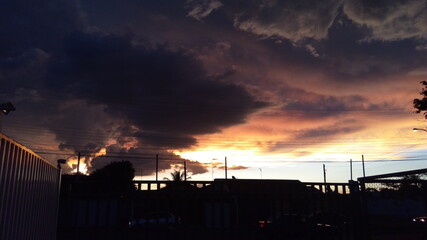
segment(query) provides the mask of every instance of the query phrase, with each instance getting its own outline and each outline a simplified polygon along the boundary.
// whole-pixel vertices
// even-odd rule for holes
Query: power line
[[[330,160],[291,160],[284,158],[278,158],[272,159],[259,156],[260,160],[249,160],[244,162],[263,162],[286,163],[299,163],[303,164],[324,163],[337,163],[348,164],[348,161]],[[423,161],[427,161],[427,159],[423,158],[410,157],[402,159],[374,159],[365,161],[365,163],[391,162],[406,162]],[[97,156],[103,158],[117,158],[132,159],[151,160],[155,160],[155,154],[144,154],[146,155],[150,155],[154,157],[138,156],[130,155],[132,156],[120,155],[103,155]],[[159,154],[161,160],[169,160],[174,161],[182,159],[179,155],[163,155]],[[76,156],[76,154],[61,153],[53,152],[36,152],[39,154],[44,154]],[[83,154],[80,156],[93,157],[93,155]],[[360,160],[353,160],[353,162],[363,162]],[[166,158],[172,156],[178,157],[176,158]],[[237,159],[235,162],[239,162]]]
[[[353,143],[358,141],[362,141],[362,139],[348,139],[342,138],[335,140],[332,138],[323,138],[325,142],[320,142],[316,139],[310,140],[292,140],[292,142],[286,142],[286,140],[279,141],[282,137],[274,137],[252,137],[248,138],[224,137],[213,137],[197,139],[198,143],[224,145],[224,143],[231,143],[245,145],[251,145],[255,143],[270,142],[278,141],[272,144],[291,146],[295,145],[312,144],[320,145],[321,144],[333,144],[344,145],[349,143]],[[101,139],[122,137],[127,138],[125,137],[140,139],[145,139],[151,142],[161,142],[166,144],[169,143],[174,144],[185,143],[188,138],[170,137],[165,137],[147,136],[141,137],[129,135],[113,136],[105,134],[96,134],[91,135],[87,133],[82,133],[74,132],[73,134],[61,133],[62,132],[48,134],[37,131],[32,132],[27,130],[25,132],[26,135],[40,136],[47,135],[60,135],[65,138],[77,138],[85,140]],[[371,138],[364,138],[363,143],[372,143],[385,144],[408,145],[407,141],[417,139],[416,137],[396,137],[393,139]],[[18,132],[20,131],[12,130]]]

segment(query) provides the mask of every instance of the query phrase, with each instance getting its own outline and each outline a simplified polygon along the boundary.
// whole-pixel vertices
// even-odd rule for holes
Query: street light
[[[61,164],[65,164],[67,160],[65,159],[58,159],[57,162],[57,167],[60,171],[61,168]]]
[[[11,111],[15,111],[16,110],[14,106],[13,107],[12,103],[8,102],[6,103],[4,103],[0,104],[0,131],[1,133],[1,128],[3,115],[8,115]]]
[[[423,131],[427,132],[427,129],[419,128],[413,128],[413,131]]]
[[[14,111],[16,110],[14,106],[13,107],[12,103],[8,102],[6,103],[0,104],[0,110],[4,115],[8,115],[10,113],[8,112]]]

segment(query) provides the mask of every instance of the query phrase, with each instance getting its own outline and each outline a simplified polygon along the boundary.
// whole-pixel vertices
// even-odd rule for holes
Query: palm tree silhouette
[[[171,177],[172,178],[164,177],[164,180],[169,181],[179,182],[187,180],[185,178],[185,176],[184,171],[178,170],[175,169],[174,171],[170,173]],[[192,177],[188,177],[187,175],[187,179],[189,179]]]

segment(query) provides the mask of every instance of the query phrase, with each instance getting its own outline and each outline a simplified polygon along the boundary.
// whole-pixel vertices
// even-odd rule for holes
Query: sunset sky
[[[412,128],[426,128],[427,123],[420,114],[415,114],[412,105],[413,98],[420,98],[421,81],[427,80],[427,0],[299,0],[175,0],[138,1],[134,0],[55,0],[17,0],[0,2],[0,103],[11,101],[17,109],[3,118],[1,131],[53,162],[60,158],[68,159],[66,172],[76,171],[76,152],[84,156],[82,170],[89,172],[113,161],[130,160],[136,169],[136,179],[154,179],[155,155],[159,155],[162,179],[186,159],[193,180],[207,180],[224,177],[224,157],[228,160],[229,178],[298,179],[304,181],[323,181],[322,164],[326,165],[328,181],[344,182],[350,179],[349,160],[354,160],[353,179],[362,176],[361,159],[364,154],[367,175],[379,174],[427,167],[427,132],[413,132]]]

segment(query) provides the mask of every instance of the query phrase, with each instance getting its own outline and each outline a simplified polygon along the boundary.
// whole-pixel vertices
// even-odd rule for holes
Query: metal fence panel
[[[362,198],[364,225],[363,227],[365,239],[427,239],[426,217],[427,215],[427,169],[416,170],[365,177],[359,179],[362,190]]]
[[[59,171],[56,167],[27,148],[8,137],[0,133],[0,239],[5,240],[19,240],[23,239],[32,240],[54,240],[56,237],[56,230],[57,212],[60,176]]]

